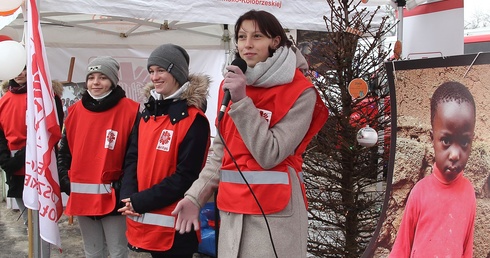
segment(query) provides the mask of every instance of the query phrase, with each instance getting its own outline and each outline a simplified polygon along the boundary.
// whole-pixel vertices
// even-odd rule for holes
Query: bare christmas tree
[[[309,204],[309,219],[310,227],[308,243],[308,252],[316,257],[361,257],[375,231],[381,211],[385,193],[384,186],[388,164],[390,127],[389,92],[384,65],[389,57],[390,47],[384,44],[384,38],[393,31],[394,25],[387,16],[375,21],[375,16],[380,8],[370,12],[357,1],[326,0],[332,10],[329,16],[324,16],[327,33],[302,32],[302,37],[312,38],[306,47],[299,44],[309,61],[312,72],[312,79],[330,111],[330,116],[325,126],[309,146],[304,158],[304,176]],[[358,131],[368,126],[376,130],[378,134],[377,144],[371,147],[360,146],[356,137],[363,137]]]

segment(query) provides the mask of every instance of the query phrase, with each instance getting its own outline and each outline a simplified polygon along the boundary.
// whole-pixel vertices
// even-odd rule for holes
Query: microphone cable
[[[242,178],[246,184],[255,201],[259,208],[266,224],[273,251],[275,255],[276,258],[278,258],[277,252],[275,246],[272,235],[271,231],[267,218],[259,201],[250,185],[243,174],[231,152],[225,142],[221,134],[220,128],[221,126],[221,119],[218,119],[218,121],[217,132],[227,152],[231,158],[234,164]],[[224,153],[223,156],[224,158]]]

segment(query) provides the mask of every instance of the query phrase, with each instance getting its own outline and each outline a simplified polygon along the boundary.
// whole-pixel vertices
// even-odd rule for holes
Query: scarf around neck
[[[104,98],[99,100],[97,100],[91,97],[91,96],[88,92],[88,90],[83,93],[81,100],[82,104],[86,109],[91,111],[94,112],[102,112],[110,109],[116,105],[121,99],[125,97],[125,92],[120,86],[116,86],[111,92],[111,93]]]
[[[258,63],[252,68],[249,66],[245,74],[247,78],[247,85],[267,88],[279,85],[290,83],[293,79],[297,67],[304,71],[308,67],[307,62],[300,52],[294,48],[289,48],[284,46],[279,48],[274,52],[273,56],[268,58],[263,62]]]
[[[22,94],[27,92],[27,84],[19,85],[14,79],[10,79],[9,82],[8,87],[9,91],[15,94]]]

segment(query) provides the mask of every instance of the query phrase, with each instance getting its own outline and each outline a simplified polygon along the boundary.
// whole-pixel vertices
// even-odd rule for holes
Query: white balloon
[[[357,134],[357,140],[360,145],[366,147],[370,147],[374,146],[377,142],[378,138],[378,133],[372,128],[368,126],[365,127],[360,129]]]
[[[0,42],[0,60],[2,60],[0,63],[0,80],[8,80],[12,79],[21,73],[26,65],[26,55],[27,57],[26,51],[24,47],[21,43],[11,40],[8,40]]]
[[[0,3],[0,11],[4,12],[13,10],[17,8],[22,4],[24,0],[1,0]]]

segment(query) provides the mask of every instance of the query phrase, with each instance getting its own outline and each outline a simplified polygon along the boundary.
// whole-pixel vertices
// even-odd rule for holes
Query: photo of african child
[[[473,243],[474,223],[476,208],[476,201],[474,189],[470,181],[464,177],[464,170],[471,152],[472,142],[474,135],[476,109],[473,96],[465,86],[457,82],[445,82],[436,89],[430,101],[430,116],[431,124],[430,137],[433,145],[435,162],[432,166],[432,173],[416,183],[409,195],[395,242],[389,257],[412,257],[422,255],[428,257],[473,257]]]
[[[488,231],[490,207],[490,121],[490,108],[487,103],[490,96],[490,53],[481,53],[476,61],[476,55],[469,55],[450,57],[400,61],[386,64],[390,74],[390,90],[394,90],[396,110],[392,118],[392,123],[396,118],[396,137],[390,181],[389,197],[382,219],[379,223],[379,234],[375,236],[375,243],[369,251],[375,257],[475,257],[490,257],[490,243],[488,239]]]

